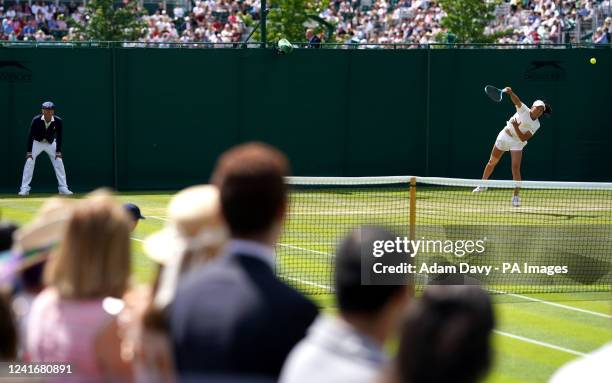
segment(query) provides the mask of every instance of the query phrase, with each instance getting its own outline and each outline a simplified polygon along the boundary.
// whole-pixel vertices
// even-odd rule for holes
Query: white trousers
[[[60,158],[56,159],[56,143],[55,141],[51,144],[34,140],[32,148],[32,159],[28,158],[24,166],[21,188],[21,192],[30,192],[30,185],[34,171],[36,158],[44,151],[49,157],[53,166],[58,183],[58,190],[68,189],[66,178],[66,175],[62,159]]]

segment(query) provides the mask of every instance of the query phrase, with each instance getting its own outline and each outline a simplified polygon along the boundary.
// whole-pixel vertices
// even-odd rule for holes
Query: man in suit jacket
[[[28,136],[27,146],[26,161],[24,167],[21,187],[18,194],[21,196],[27,196],[30,191],[30,184],[33,176],[35,165],[35,160],[41,152],[46,152],[52,163],[58,183],[58,188],[59,194],[66,195],[74,194],[68,188],[61,150],[62,146],[63,128],[63,122],[60,117],[54,115],[54,104],[49,101],[42,104],[42,114],[36,115],[32,120]]]
[[[231,240],[220,258],[188,274],[180,283],[175,300],[169,309],[170,331],[174,347],[177,368],[182,378],[198,377],[202,379],[222,376],[226,378],[277,378],[286,357],[295,344],[305,336],[307,329],[317,315],[317,307],[295,290],[278,279],[274,273],[274,245],[280,233],[287,206],[287,188],[283,178],[288,174],[289,166],[286,157],[276,149],[260,143],[249,143],[234,148],[223,154],[218,163],[212,179],[220,189],[223,215],[231,232]]]

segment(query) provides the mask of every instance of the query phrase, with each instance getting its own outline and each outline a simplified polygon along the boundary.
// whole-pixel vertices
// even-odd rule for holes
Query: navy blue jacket
[[[181,376],[223,374],[256,376],[277,378],[287,356],[296,343],[304,337],[308,328],[318,314],[316,306],[295,290],[278,279],[270,266],[260,259],[236,254],[221,259],[192,272],[180,282],[175,300],[170,308],[170,329],[178,371]]]
[[[62,119],[58,116],[54,115],[54,121],[52,121],[48,128],[45,127],[45,123],[41,118],[41,114],[35,116],[32,120],[28,135],[27,148],[27,152],[32,152],[33,140],[40,141],[45,140],[51,144],[56,139],[56,152],[61,152],[63,123]]]

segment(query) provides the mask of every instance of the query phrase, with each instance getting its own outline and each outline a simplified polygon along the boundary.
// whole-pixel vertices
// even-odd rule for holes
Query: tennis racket
[[[491,85],[486,85],[484,89],[485,92],[489,98],[496,102],[500,102],[502,100],[502,96],[504,92],[504,91],[497,88]]]

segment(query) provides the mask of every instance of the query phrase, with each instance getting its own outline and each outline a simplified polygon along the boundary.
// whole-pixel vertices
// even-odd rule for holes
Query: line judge
[[[46,152],[52,163],[58,183],[58,193],[64,195],[69,195],[73,194],[68,188],[61,150],[62,142],[63,120],[59,117],[54,115],[54,111],[55,107],[53,102],[47,101],[42,104],[42,114],[36,115],[32,120],[28,136],[26,160],[24,167],[21,187],[18,194],[21,196],[27,196],[31,190],[30,185],[34,171],[36,159],[41,152]]]

